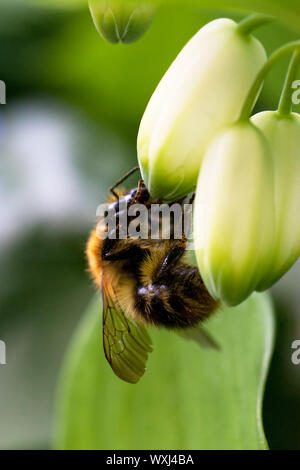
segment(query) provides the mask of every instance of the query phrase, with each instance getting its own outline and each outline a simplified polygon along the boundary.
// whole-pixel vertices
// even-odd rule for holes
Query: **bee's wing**
[[[103,343],[105,355],[115,374],[124,381],[131,383],[136,383],[141,378],[145,371],[148,355],[152,350],[152,342],[144,326],[137,323],[124,314],[120,306],[116,295],[111,285],[107,284],[104,281],[102,285],[103,309]]]
[[[214,350],[219,350],[221,349],[219,345],[214,339],[202,326],[203,325],[196,325],[198,326],[183,329],[180,331],[180,335],[186,339],[195,341],[196,342],[201,346],[205,348],[216,349]]]

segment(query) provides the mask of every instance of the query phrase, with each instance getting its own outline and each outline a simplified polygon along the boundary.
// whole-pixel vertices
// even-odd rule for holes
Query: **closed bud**
[[[146,3],[137,1],[113,0],[89,0],[89,6],[95,26],[101,36],[107,41],[114,44],[117,43],[126,43],[128,44],[138,40],[146,31],[150,25],[154,14],[154,6]]]
[[[219,299],[230,305],[235,305],[241,302],[254,291],[269,268],[273,251],[274,235],[273,168],[271,155],[266,141],[261,132],[249,122],[239,122],[215,137],[207,149],[197,185],[194,213],[194,235],[196,254],[199,269],[208,290],[215,299]]]
[[[269,287],[285,273],[292,265],[300,255],[300,115],[295,113],[283,115],[276,111],[272,112],[263,112],[256,115],[251,118],[252,122],[262,131],[268,142],[271,147],[274,167],[274,187],[275,209],[275,247],[269,272],[259,286],[259,290],[263,290]]]
[[[138,156],[141,169],[145,182],[151,194],[155,197],[161,197],[169,200],[178,198],[194,190],[205,151],[210,140],[222,129],[237,120],[245,99],[258,72],[266,61],[266,54],[260,42],[250,35],[241,33],[236,23],[229,19],[217,19],[204,26],[186,45],[171,65],[156,89],[149,102],[141,122],[138,137]]]

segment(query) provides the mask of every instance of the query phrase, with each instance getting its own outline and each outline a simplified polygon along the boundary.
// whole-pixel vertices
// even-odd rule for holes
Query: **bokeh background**
[[[95,220],[96,207],[107,195],[108,187],[136,163],[136,135],[143,111],[158,81],[186,41],[205,23],[214,18],[225,15],[237,20],[246,13],[235,10],[208,9],[201,5],[176,2],[160,8],[145,36],[132,45],[110,45],[101,39],[93,24],[86,3],[71,8],[35,1],[0,0],[0,79],[5,81],[7,88],[7,105],[0,105],[0,206],[1,210],[0,239],[0,338],[7,343],[7,365],[0,366],[0,448],[49,448],[51,444],[55,388],[63,356],[75,328],[94,292],[87,274],[84,250],[86,240]],[[265,431],[271,448],[285,448],[300,449],[300,367],[291,363],[291,343],[300,337],[300,266],[299,262],[273,289],[277,319],[277,340],[264,400],[264,419]],[[268,53],[285,41],[297,39],[300,33],[294,28],[295,22],[279,22],[257,30],[256,35],[263,42]],[[267,79],[257,110],[276,108],[288,61],[283,59]]]

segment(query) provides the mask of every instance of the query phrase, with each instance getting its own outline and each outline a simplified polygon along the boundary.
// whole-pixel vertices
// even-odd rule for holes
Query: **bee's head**
[[[138,184],[138,187],[132,190],[130,193],[134,198],[137,203],[141,203],[142,204],[148,201],[150,197],[150,194],[148,190],[145,185],[143,180],[140,180]]]
[[[147,189],[143,181],[144,180],[140,180],[138,186],[139,187],[134,188],[127,193],[123,192],[123,193],[118,199],[109,204],[109,209],[114,209],[117,215],[120,215],[120,210],[124,211],[124,203],[126,207],[127,206],[131,205],[133,202],[142,204],[148,201],[150,197],[149,191]]]

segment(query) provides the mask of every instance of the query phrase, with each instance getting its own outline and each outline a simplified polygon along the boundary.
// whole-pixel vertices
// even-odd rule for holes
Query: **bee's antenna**
[[[114,189],[127,179],[130,176],[138,170],[139,170],[139,166],[136,166],[129,171],[120,179],[111,187],[110,186],[110,191],[118,200],[119,198],[118,194],[114,191]]]

